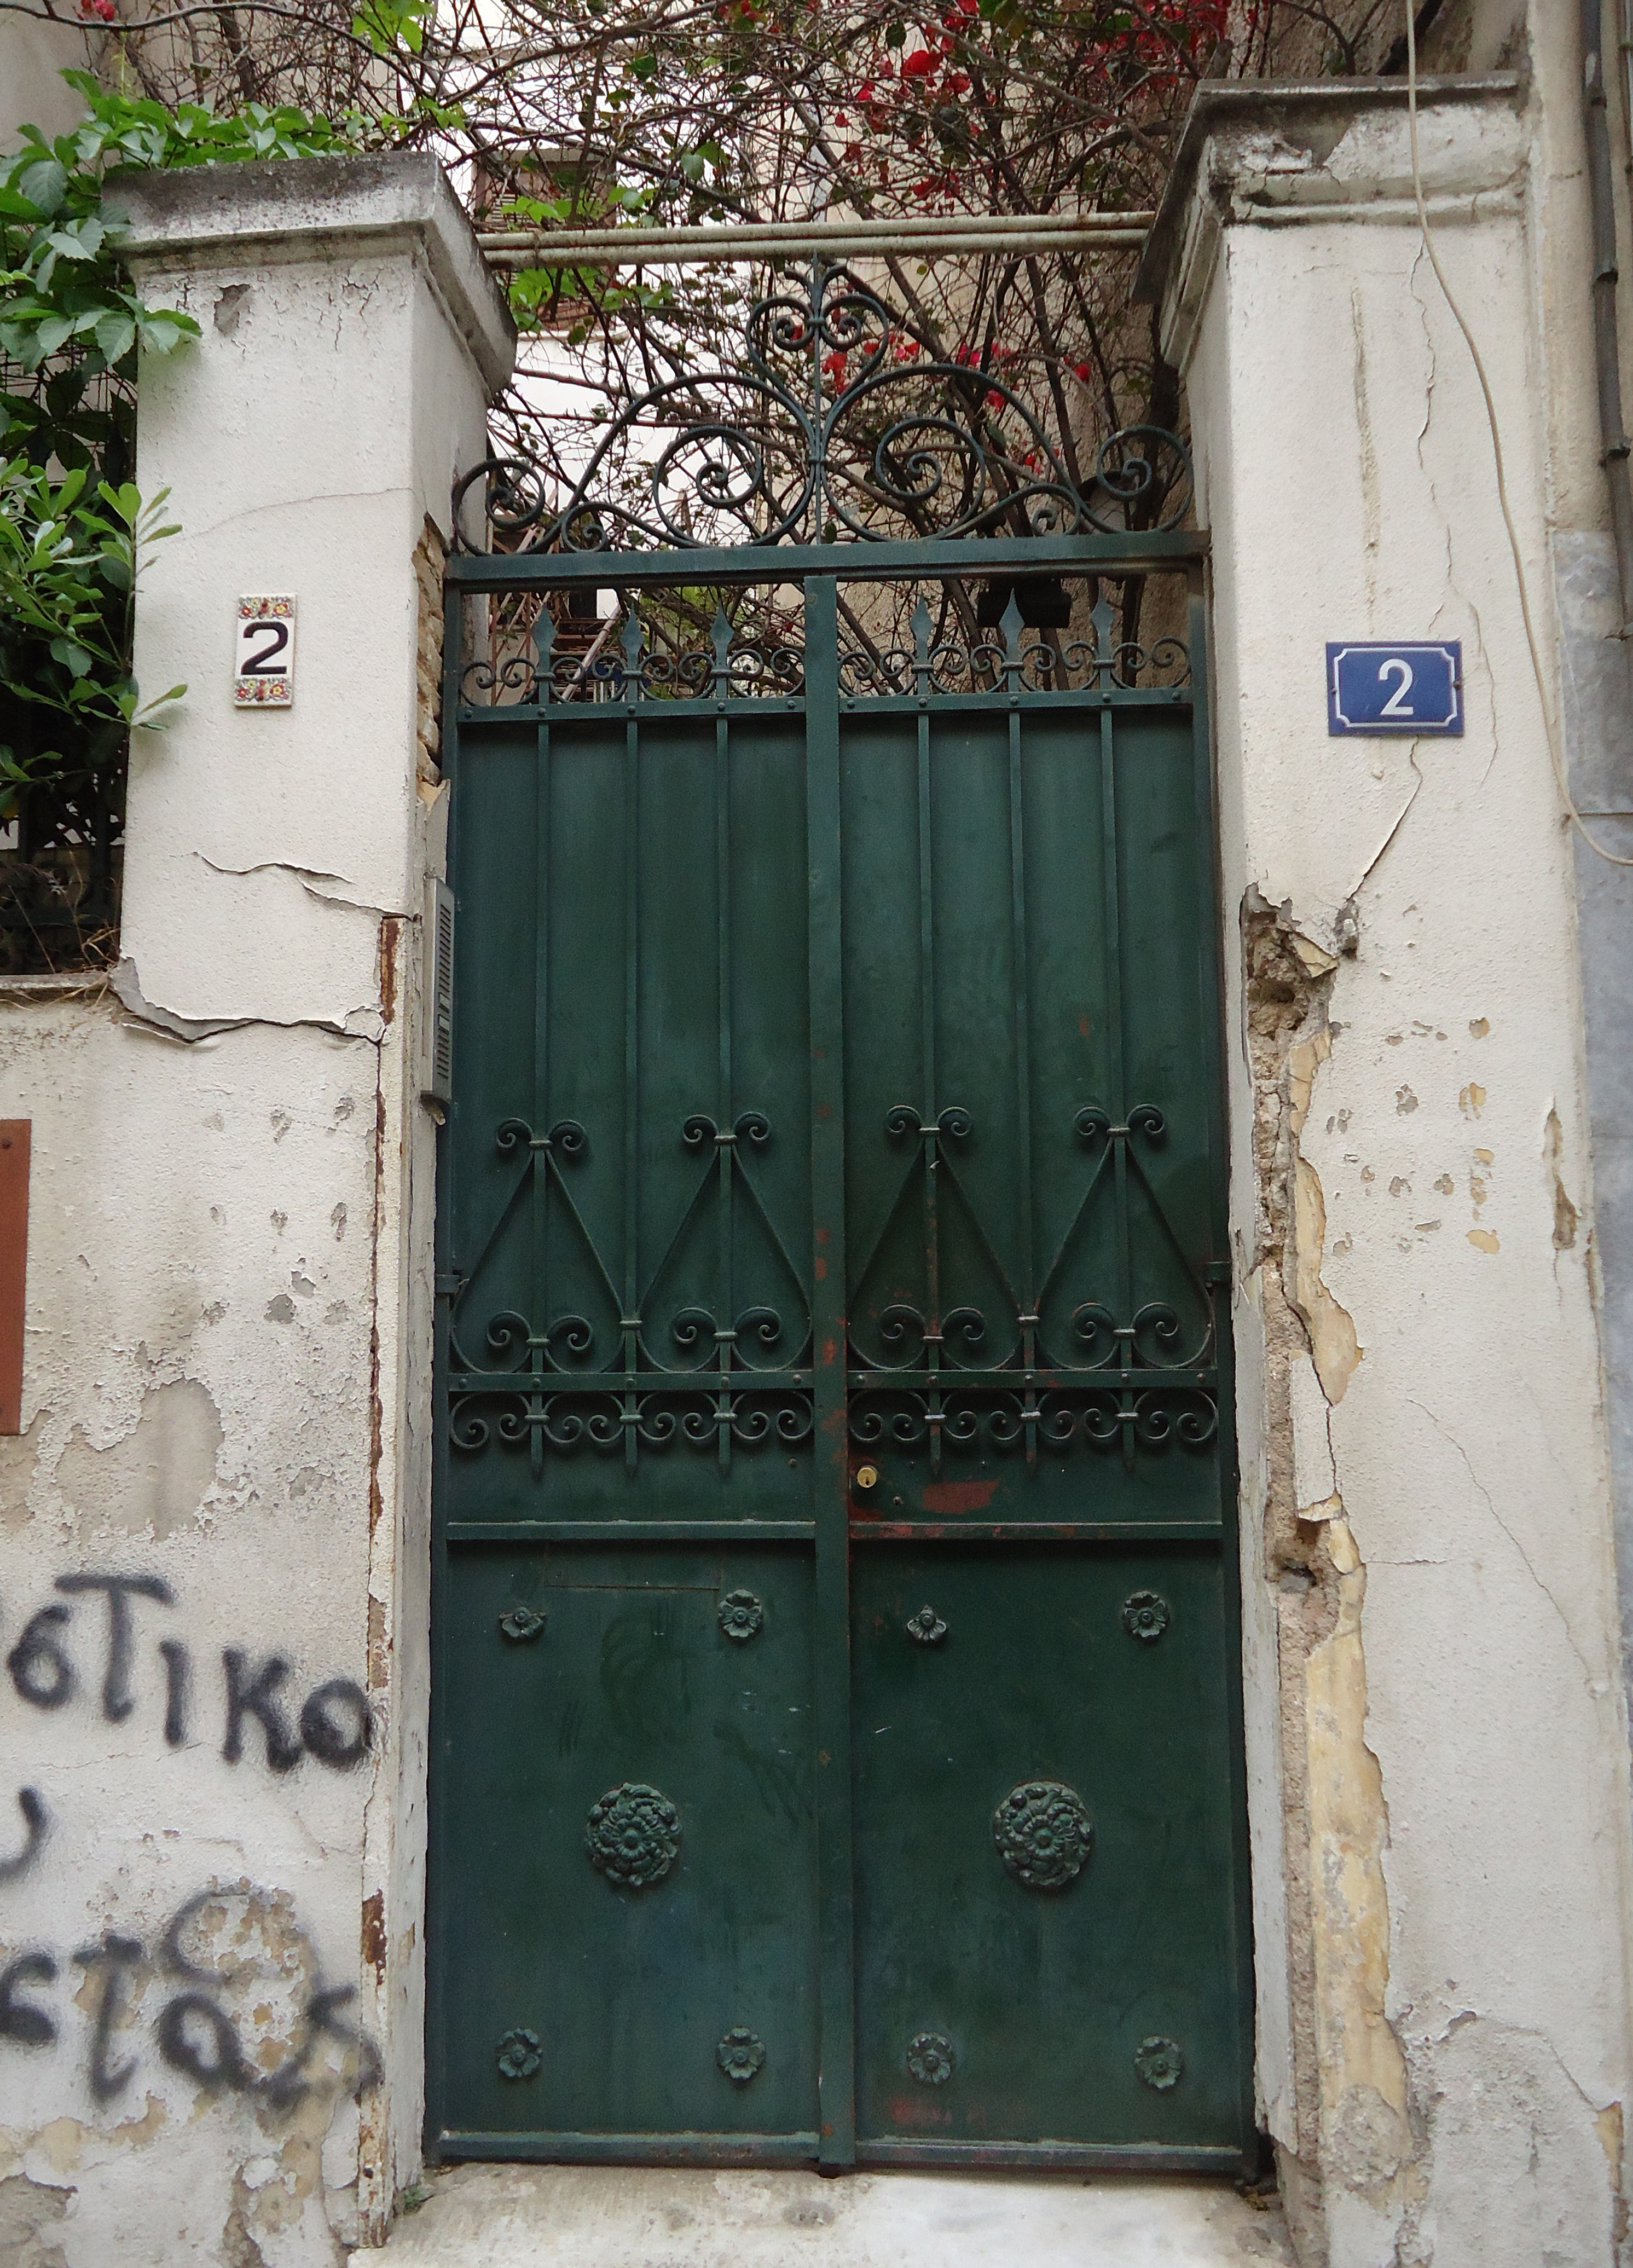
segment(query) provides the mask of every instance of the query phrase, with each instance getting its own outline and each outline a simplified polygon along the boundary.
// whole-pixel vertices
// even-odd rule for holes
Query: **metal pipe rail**
[[[841,257],[903,255],[929,256],[958,253],[1141,250],[1154,217],[1149,210],[1112,214],[987,215],[634,227],[499,230],[479,232],[478,243],[494,267],[618,266],[809,258],[813,254]]]

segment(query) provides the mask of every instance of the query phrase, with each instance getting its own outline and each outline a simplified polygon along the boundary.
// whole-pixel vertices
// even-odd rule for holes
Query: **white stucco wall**
[[[428,159],[389,159],[131,182],[135,261],[149,299],[195,312],[202,342],[143,372],[139,483],[169,489],[184,532],[157,556],[140,611],[138,674],[189,688],[179,716],[137,754],[130,787],[122,963],[111,986],[18,988],[0,1013],[0,1108],[34,1122],[24,1435],[0,1444],[0,1638],[11,1674],[0,1678],[0,1956],[12,1991],[0,2025],[0,2257],[52,2268],[333,2264],[342,2242],[379,2232],[418,2154],[431,1145],[416,1082],[423,877],[441,864],[442,797],[416,753],[426,631],[415,556],[447,536],[451,482],[485,453],[485,394],[510,353],[508,326],[449,193]],[[233,711],[232,619],[240,592],[294,592],[300,620],[295,705],[286,713]],[[106,1691],[111,1609],[104,1594],[62,1587],[109,1572],[131,1579],[129,1690]],[[14,1650],[40,1611],[67,1664]],[[232,1734],[232,1681],[254,1703]]]
[[[1381,103],[1309,97],[1214,111],[1164,310],[1166,350],[1183,364],[1214,566],[1217,740],[1225,909],[1278,908],[1319,1000],[1283,1068],[1280,1107],[1294,1144],[1285,1278],[1305,1329],[1280,1411],[1262,1394],[1258,1358],[1272,1296],[1255,1228],[1254,1107],[1241,956],[1230,948],[1237,1255],[1262,2095],[1290,2161],[1305,2118],[1319,2128],[1319,2180],[1306,2189],[1306,2248],[1327,2239],[1334,2268],[1610,2263],[1619,2223],[1627,2056],[1628,1803],[1605,1432],[1590,1265],[1591,1198],[1571,853],[1553,784],[1475,372],[1418,240],[1400,90]],[[1541,268],[1573,249],[1543,147],[1534,86],[1428,102],[1422,142],[1440,255],[1487,357],[1548,671],[1558,667],[1548,548],[1561,460],[1582,425],[1583,336],[1543,336]],[[1462,639],[1467,727],[1462,739],[1329,739],[1324,705],[1323,644],[1330,638]],[[1301,1535],[1337,1599],[1336,1622],[1309,1645],[1303,1690],[1268,1675],[1286,1602],[1265,1515],[1276,1428],[1287,1431]],[[1275,1854],[1288,1772],[1308,1782],[1285,1832],[1309,1831],[1316,2102],[1295,2099],[1296,1969]]]
[[[416,753],[423,716],[426,523],[445,538],[450,481],[484,452],[482,407],[509,342],[474,249],[427,162],[399,158],[133,185],[143,289],[198,315],[202,342],[143,374],[140,477],[184,522],[144,592],[138,669],[154,685],[188,678],[185,709],[133,770],[122,963],[111,986],[18,988],[0,1003],[0,1113],[35,1121],[24,1436],[0,1443],[0,2257],[40,2268],[313,2268],[382,2225],[417,2159],[430,1138],[414,1083],[423,878],[440,861],[441,799]],[[1285,2154],[1307,2257],[1342,2268],[1610,2268],[1627,2099],[1628,1789],[1597,1332],[1575,901],[1471,368],[1416,242],[1401,107],[1326,91],[1213,118],[1169,280],[1164,336],[1184,367],[1214,566],[1215,679],[1232,1086],[1248,1719],[1263,2104]],[[1581,224],[1558,77],[1429,102],[1423,142],[1443,256],[1489,353],[1549,673],[1560,669],[1548,543],[1594,534],[1591,387],[1561,274]],[[1329,740],[1321,671],[1328,636],[1462,638],[1468,718],[1461,740]],[[241,592],[298,594],[300,677],[288,715],[232,710],[232,614]],[[1237,917],[1275,938],[1303,990],[1286,1044],[1254,1039]],[[1289,1152],[1275,1268],[1260,1246],[1269,1122]],[[129,1686],[110,1675],[108,1574],[132,1580]],[[230,1678],[262,1703],[243,1719],[230,1756]]]

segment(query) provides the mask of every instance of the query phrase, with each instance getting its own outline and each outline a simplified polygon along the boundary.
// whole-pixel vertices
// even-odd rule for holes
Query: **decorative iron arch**
[[[739,366],[672,378],[636,396],[612,422],[564,502],[542,468],[526,458],[486,458],[454,490],[455,528],[467,492],[485,481],[489,523],[503,550],[570,554],[832,544],[1157,534],[1178,527],[1191,501],[1192,469],[1182,441],[1159,426],[1123,427],[1096,445],[1092,474],[1078,480],[1068,468],[1074,453],[1003,376],[973,359],[925,359],[886,299],[847,269],[815,261],[798,280],[784,279],[747,313]]]

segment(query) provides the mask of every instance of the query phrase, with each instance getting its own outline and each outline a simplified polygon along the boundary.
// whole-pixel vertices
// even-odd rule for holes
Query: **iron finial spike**
[[[1021,662],[1021,636],[1024,624],[1013,587],[1000,625],[1004,637],[1006,654],[1005,675],[1010,676],[1018,672]]]
[[[722,604],[718,608],[710,633],[714,658],[711,674],[717,696],[730,683],[730,652],[732,628]]]
[[[922,696],[927,691],[931,674],[931,619],[926,600],[921,593],[911,617],[915,656],[914,673],[918,692]]]
[[[632,600],[628,602],[624,623],[620,640],[627,680],[638,688],[640,679],[643,641],[642,625],[636,608]]]
[[[1109,662],[1114,651],[1111,635],[1115,622],[1115,613],[1108,599],[1102,595],[1092,611],[1091,621],[1094,631],[1096,660],[1101,663]]]
[[[551,685],[555,622],[547,603],[541,603],[533,628],[532,641],[534,654],[535,700],[541,703],[548,700]]]

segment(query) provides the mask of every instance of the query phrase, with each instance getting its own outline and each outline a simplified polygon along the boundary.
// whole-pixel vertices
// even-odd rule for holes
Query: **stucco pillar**
[[[1607,1461],[1590,1265],[1591,1197],[1573,880],[1474,368],[1420,246],[1401,85],[1299,87],[1217,87],[1199,100],[1143,279],[1188,389],[1203,521],[1212,528],[1216,697],[1232,1108],[1261,2087],[1304,2257],[1344,2268],[1610,2263],[1622,2215],[1629,1851]],[[1439,254],[1482,346],[1496,396],[1550,698],[1558,699],[1545,464],[1562,464],[1541,276],[1553,250],[1528,89],[1504,77],[1425,85],[1421,148]],[[1323,654],[1328,639],[1461,639],[1467,726],[1462,738],[1328,737]]]
[[[432,1133],[419,1093],[421,922],[427,874],[440,869],[444,799],[435,764],[442,562],[452,481],[485,454],[485,403],[508,373],[514,335],[460,210],[431,158],[406,155],[124,178],[128,260],[150,302],[190,311],[202,336],[141,371],[138,484],[183,530],[159,547],[140,591],[136,665],[145,690],[188,687],[168,730],[140,738],[131,767],[118,1003],[93,999],[14,1043],[10,1108],[34,1115],[36,1166],[25,1424],[34,1428],[4,1602],[11,1623],[54,1599],[73,1617],[51,1626],[74,1659],[74,1694],[47,1714],[14,1695],[17,1772],[41,1791],[57,1865],[12,1892],[5,1930],[74,1981],[73,1949],[113,1930],[132,1947],[115,2045],[101,2056],[65,2001],[33,2063],[6,2062],[4,2121],[16,2136],[83,2121],[90,2155],[17,2157],[69,2262],[334,2261],[335,2242],[378,2236],[419,2151]],[[241,595],[297,600],[296,675],[288,708],[234,707],[234,630]],[[128,1695],[95,1705],[99,1593],[70,1583],[108,1566],[137,1577]],[[147,2100],[140,2177],[98,2136]]]

